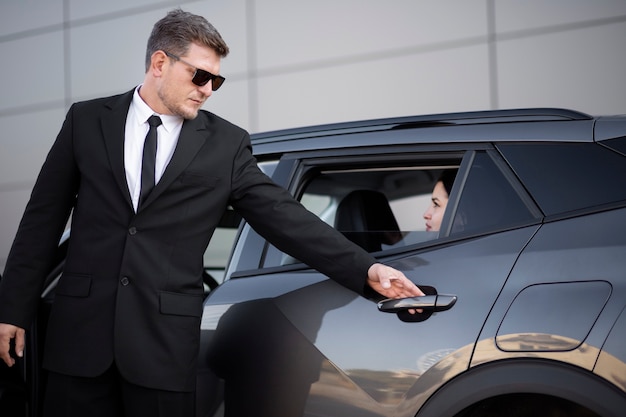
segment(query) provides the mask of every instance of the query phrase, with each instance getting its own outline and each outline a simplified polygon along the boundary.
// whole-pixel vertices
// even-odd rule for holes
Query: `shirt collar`
[[[136,122],[139,124],[147,123],[149,117],[155,114],[161,118],[163,126],[167,132],[171,132],[176,126],[183,123],[183,118],[175,115],[165,115],[154,112],[142,98],[139,94],[139,90],[142,85],[140,85],[134,90],[133,99],[131,104],[134,108],[136,116]]]

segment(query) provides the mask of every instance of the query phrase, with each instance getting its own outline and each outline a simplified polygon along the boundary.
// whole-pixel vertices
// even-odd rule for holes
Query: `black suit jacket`
[[[362,293],[368,268],[375,260],[310,213],[258,169],[246,131],[206,111],[200,111],[198,117],[184,122],[175,152],[161,179],[137,214],[133,209],[125,177],[123,149],[125,122],[133,92],[121,95],[74,104],[70,109],[60,132],[41,170],[10,253],[0,289],[0,320],[27,328],[32,323],[44,278],[52,262],[52,255],[71,212],[72,229],[67,259],[50,316],[44,362],[47,369],[78,376],[95,376],[106,370],[113,361],[128,380],[141,386],[178,391],[194,390],[203,296],[202,276],[204,251],[224,210],[230,204],[259,232],[280,248],[358,293]]]

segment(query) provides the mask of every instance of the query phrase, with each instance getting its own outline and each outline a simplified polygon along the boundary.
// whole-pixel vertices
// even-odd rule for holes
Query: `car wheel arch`
[[[562,362],[530,358],[520,358],[493,362],[474,367],[459,375],[438,389],[424,404],[417,413],[415,417],[442,417],[465,416],[464,410],[483,401],[502,396],[523,393],[533,395],[546,395],[578,404],[603,417],[618,417],[623,415],[623,411],[626,407],[626,394],[608,382],[589,371]]]

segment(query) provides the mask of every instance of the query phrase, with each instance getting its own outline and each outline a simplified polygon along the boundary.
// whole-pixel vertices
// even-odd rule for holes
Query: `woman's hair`
[[[229,48],[215,27],[208,22],[204,17],[187,12],[180,9],[176,9],[171,11],[162,19],[156,22],[147,43],[145,62],[146,72],[150,65],[151,58],[153,53],[160,50],[177,55],[185,55],[191,43],[196,43],[201,46],[211,48],[222,58],[227,56],[229,52]]]
[[[449,197],[457,172],[457,169],[445,169],[440,175],[437,181],[438,182],[442,182],[446,191]]]

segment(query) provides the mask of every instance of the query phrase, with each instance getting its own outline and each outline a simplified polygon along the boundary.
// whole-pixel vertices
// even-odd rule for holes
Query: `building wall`
[[[254,132],[338,121],[407,115],[520,107],[566,107],[593,114],[626,113],[626,83],[623,76],[626,65],[626,0],[396,0],[385,2],[370,0],[318,0],[314,1],[274,0],[199,0],[195,1],[115,0],[2,0],[0,7],[0,54],[3,58],[0,81],[0,271],[4,268],[10,245],[40,167],[72,102],[127,91],[143,80],[145,44],[153,23],[175,6],[204,16],[216,26],[231,48],[231,53],[222,63],[222,74],[228,78],[223,88],[211,97],[204,107]]]

